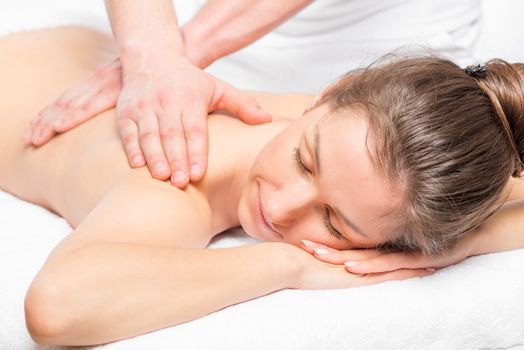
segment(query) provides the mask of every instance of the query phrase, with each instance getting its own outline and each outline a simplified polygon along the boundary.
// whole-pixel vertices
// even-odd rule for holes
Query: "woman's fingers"
[[[376,273],[360,274],[349,272],[339,265],[329,264],[309,256],[310,260],[306,259],[302,269],[297,288],[300,289],[329,289],[355,287],[369,285],[394,280],[401,280],[411,278],[428,276],[435,272],[435,269],[397,269],[399,270]]]
[[[358,279],[358,284],[362,286],[380,283],[387,281],[397,280],[401,280],[418,277],[423,277],[431,275],[436,271],[433,269],[400,269],[394,271],[381,273],[369,274],[364,275],[360,275]]]
[[[398,253],[389,253],[367,259],[359,260],[353,259],[347,260],[344,264],[349,272],[361,274],[370,273],[374,273],[398,270],[403,268],[414,269],[439,267],[429,258],[424,256],[420,253],[416,252],[408,252],[404,253],[400,252]]]
[[[328,263],[342,265],[346,262],[356,260],[356,261],[370,259],[385,254],[384,252],[377,249],[361,249],[339,250],[307,240],[302,241],[305,250],[311,253],[318,259]]]

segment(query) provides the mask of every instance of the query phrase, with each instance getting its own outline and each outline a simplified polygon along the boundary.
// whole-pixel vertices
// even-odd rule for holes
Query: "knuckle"
[[[160,131],[160,135],[162,140],[171,140],[178,137],[182,137],[185,135],[184,134],[181,128],[173,127],[169,127]]]
[[[139,133],[139,137],[141,141],[145,141],[153,139],[158,138],[159,134],[155,131],[149,130],[141,130]]]
[[[130,134],[126,135],[125,134],[122,138],[122,142],[125,147],[128,148],[136,144],[136,138],[134,135]]]
[[[125,103],[119,108],[117,117],[119,120],[124,119],[133,119],[133,115],[135,114],[135,107],[129,103]]]
[[[190,139],[200,137],[202,136],[204,132],[204,128],[202,125],[198,124],[194,124],[184,128],[184,134],[187,139]]]
[[[162,89],[158,91],[157,96],[157,100],[162,109],[170,109],[170,107],[174,105],[176,99],[171,92],[166,90]]]

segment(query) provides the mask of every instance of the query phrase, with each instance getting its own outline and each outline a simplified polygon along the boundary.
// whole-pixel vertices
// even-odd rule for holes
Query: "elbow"
[[[60,340],[65,332],[67,326],[66,313],[63,307],[63,300],[60,292],[60,288],[55,284],[47,283],[43,283],[34,280],[25,297],[24,306],[26,327],[32,339],[37,343],[41,345],[66,345],[60,344]]]

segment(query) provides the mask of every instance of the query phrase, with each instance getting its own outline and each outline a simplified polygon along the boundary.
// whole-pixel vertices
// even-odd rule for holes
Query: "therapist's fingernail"
[[[357,261],[348,261],[344,263],[347,267],[353,267],[359,264]]]
[[[315,248],[314,250],[316,254],[321,255],[327,255],[329,253],[328,250],[321,248]]]
[[[155,173],[159,174],[163,173],[168,170],[166,165],[165,165],[161,163],[160,163],[156,165],[154,169]]]
[[[63,121],[61,120],[57,120],[53,122],[53,127],[56,128],[60,127],[62,125]]]
[[[38,138],[39,140],[41,134],[40,130],[37,129],[32,135],[32,139],[34,142],[38,141]]]
[[[181,170],[179,170],[175,172],[172,177],[172,182],[179,183],[184,181],[185,179],[185,172]]]
[[[191,176],[196,177],[194,176],[199,176],[201,171],[201,168],[199,164],[193,164],[191,167]]]
[[[133,156],[131,161],[133,166],[137,166],[136,167],[141,165],[142,163],[142,157],[140,155],[137,155]]]

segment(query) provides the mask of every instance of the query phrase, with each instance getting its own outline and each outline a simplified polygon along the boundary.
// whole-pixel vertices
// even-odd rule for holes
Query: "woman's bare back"
[[[22,136],[29,123],[40,110],[56,98],[68,87],[89,75],[98,64],[108,61],[116,55],[111,37],[90,29],[78,28],[61,28],[44,31],[21,33],[0,38],[0,77],[0,94],[3,98],[0,109],[0,187],[23,199],[48,208],[66,219],[75,228],[95,206],[109,189],[122,179],[133,177],[154,182],[146,168],[131,169],[126,159],[116,127],[114,109],[97,116],[70,132],[60,135],[41,147],[35,148],[24,145]],[[235,144],[253,145],[253,150],[281,129],[285,123],[274,123],[257,126],[248,126],[234,118],[217,114],[209,117],[209,164],[205,179],[197,185],[190,185],[183,191],[191,199],[205,205],[207,191],[213,186],[217,186],[225,171],[232,171],[235,166]],[[182,192],[173,186],[165,186],[171,192]],[[253,138],[261,140],[253,143]]]

